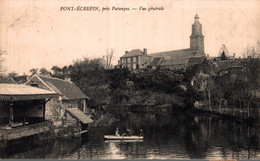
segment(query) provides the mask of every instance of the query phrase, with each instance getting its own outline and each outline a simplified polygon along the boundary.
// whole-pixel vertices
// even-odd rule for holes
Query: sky
[[[255,44],[260,38],[260,1],[256,0],[215,0],[198,0],[194,1],[184,0],[119,0],[9,0],[0,0],[0,48],[6,51],[4,65],[7,73],[14,71],[20,74],[29,73],[30,69],[44,67],[48,69],[55,65],[60,67],[72,64],[74,60],[85,58],[101,58],[109,48],[114,51],[112,63],[116,65],[120,56],[124,55],[124,51],[147,48],[148,54],[158,52],[189,48],[191,31],[191,27],[194,21],[194,17],[196,13],[199,15],[202,26],[202,31],[204,36],[205,52],[211,56],[217,56],[222,44],[226,45],[230,54],[236,53],[236,57],[240,57],[247,46]],[[72,7],[76,8],[78,6],[83,7],[94,6],[98,6],[101,11],[61,11],[61,7]],[[124,8],[137,8],[137,10],[123,11],[116,10],[102,11],[102,7],[110,7],[112,10],[112,6]],[[154,7],[163,8],[163,10],[158,10],[148,11],[149,7]],[[140,5],[147,10],[139,10]]]

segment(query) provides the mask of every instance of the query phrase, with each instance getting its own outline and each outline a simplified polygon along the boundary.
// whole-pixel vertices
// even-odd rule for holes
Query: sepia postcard
[[[41,159],[98,160],[125,159],[129,160],[150,159],[168,159],[172,160],[185,159],[224,160],[260,159],[260,0],[91,0],[0,0],[0,159]]]

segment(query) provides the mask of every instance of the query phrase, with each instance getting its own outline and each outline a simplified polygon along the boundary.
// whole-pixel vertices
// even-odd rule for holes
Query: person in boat
[[[132,136],[132,131],[129,129],[127,129],[126,135],[128,136]]]
[[[139,136],[143,136],[143,129],[140,129],[140,133]]]
[[[120,136],[119,132],[119,128],[117,127],[115,132],[115,136]]]

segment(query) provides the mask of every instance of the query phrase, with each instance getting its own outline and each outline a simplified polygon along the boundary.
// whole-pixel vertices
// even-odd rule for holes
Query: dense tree
[[[31,75],[37,74],[35,73],[38,73],[38,68],[32,68],[32,70],[31,68],[29,72],[31,73]]]
[[[41,68],[39,71],[40,74],[43,75],[51,75],[51,72],[49,71],[45,68]]]
[[[220,49],[219,52],[218,56],[219,54],[219,56],[222,60],[226,60],[228,58],[229,54],[228,50],[225,44],[223,44]]]
[[[52,72],[52,76],[57,78],[64,79],[65,77],[63,73],[61,68],[57,66],[54,66],[51,68]]]
[[[24,73],[23,75],[19,75],[19,74],[15,72],[12,72],[8,74],[11,78],[19,84],[24,83],[27,81],[28,77],[29,76]]]
[[[11,77],[14,78],[16,78],[18,75],[18,73],[17,73],[13,71],[13,72],[7,74]]]
[[[103,64],[105,69],[111,69],[112,67],[111,61],[113,57],[113,53],[114,53],[113,49],[107,49],[106,54],[107,55],[103,56],[104,62],[105,60],[104,64]]]
[[[247,47],[245,51],[244,52],[244,58],[242,59],[237,60],[239,65],[235,68],[232,68],[226,71],[224,74],[215,76],[214,83],[215,81],[215,85],[219,91],[219,95],[221,95],[220,100],[220,102],[222,98],[228,101],[228,105],[229,105],[233,108],[237,108],[244,109],[248,111],[248,116],[249,116],[251,112],[250,112],[252,107],[256,103],[254,99],[257,98],[257,93],[260,89],[259,77],[260,69],[260,60],[259,43],[258,41],[257,46],[251,47]]]

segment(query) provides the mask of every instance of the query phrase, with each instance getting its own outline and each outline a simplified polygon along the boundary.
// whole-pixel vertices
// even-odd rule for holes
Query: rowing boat
[[[106,140],[103,142],[108,143],[130,143],[143,142],[143,140]]]
[[[104,138],[107,140],[142,140],[143,138],[143,136],[122,136],[108,135],[104,135]]]

